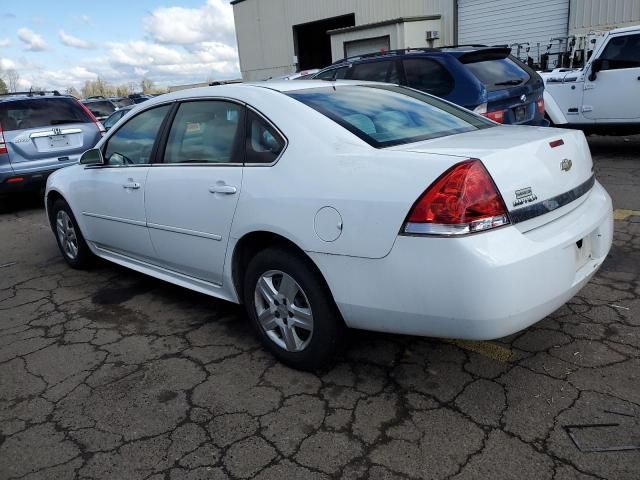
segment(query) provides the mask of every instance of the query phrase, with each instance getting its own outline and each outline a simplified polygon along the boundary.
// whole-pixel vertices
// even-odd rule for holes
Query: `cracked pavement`
[[[616,222],[612,253],[596,277],[568,304],[529,329],[498,341],[477,343],[354,332],[349,350],[327,372],[303,373],[283,367],[259,346],[240,308],[107,263],[86,272],[72,271],[62,260],[37,196],[14,198],[0,215],[0,479],[311,479],[552,479],[556,480],[637,479],[640,474],[640,450],[616,450],[640,444],[640,217],[629,213]],[[640,211],[640,137],[618,138],[590,137],[597,175],[613,196],[615,208]]]

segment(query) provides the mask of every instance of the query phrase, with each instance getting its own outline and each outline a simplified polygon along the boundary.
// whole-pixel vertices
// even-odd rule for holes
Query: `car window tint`
[[[416,58],[403,60],[403,64],[406,78],[407,86],[438,96],[446,96],[454,89],[454,80],[450,73],[438,62],[433,60],[422,58]]]
[[[315,79],[324,80],[331,80],[335,79],[335,74],[336,76],[337,69],[331,69],[321,72],[319,72],[316,76],[312,77]]]
[[[348,71],[348,67],[343,67],[335,70],[335,79],[345,79]]]
[[[163,120],[170,108],[168,104],[144,112],[132,118],[119,128],[106,144],[103,155],[107,165],[125,165],[146,164],[150,163],[153,146]]]
[[[398,83],[398,74],[395,61],[380,61],[376,62],[370,62],[353,65],[351,79],[382,82]]]
[[[489,90],[493,90],[504,89],[522,84],[528,82],[531,78],[527,72],[513,59],[508,57],[497,59],[489,59],[483,60],[479,57],[479,61],[473,61],[464,63],[474,76]]]
[[[249,110],[247,122],[246,157],[246,163],[271,163],[275,161],[285,147],[285,141],[278,132],[258,115]]]
[[[74,99],[62,97],[63,98],[30,98],[0,103],[0,124],[5,131],[17,130],[77,123],[88,123],[92,122],[79,103]]]
[[[166,148],[164,159],[164,163],[225,163],[241,161],[235,148],[241,119],[242,107],[238,104],[222,101],[198,101],[184,103],[180,105],[171,127]]]
[[[99,101],[95,102],[89,102],[85,103],[88,109],[97,117],[104,117],[109,115],[115,111],[114,104],[109,101]]]
[[[603,70],[610,69],[635,68],[640,67],[640,34],[638,35],[631,35],[619,37],[615,37],[611,39],[600,57],[603,61]]]
[[[391,85],[363,85],[361,86],[344,86],[315,88],[287,92],[288,95],[323,114],[374,147],[378,148],[414,142],[496,126],[493,122],[482,118],[464,109],[412,89]]]

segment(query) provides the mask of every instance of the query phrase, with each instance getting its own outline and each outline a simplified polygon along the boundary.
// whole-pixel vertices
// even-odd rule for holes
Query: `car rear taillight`
[[[507,110],[498,110],[496,111],[490,111],[483,114],[486,117],[498,123],[504,123],[504,118],[506,111]]]
[[[78,102],[85,112],[89,117],[94,124],[96,125],[100,132],[101,137],[102,135],[103,137],[106,131],[104,127],[101,122],[99,122],[93,114],[82,102]]]
[[[484,231],[509,224],[510,222],[504,202],[489,173],[479,159],[470,159],[453,166],[438,178],[417,200],[410,211],[403,226],[402,232],[406,234],[429,235],[458,235]]]
[[[541,98],[537,100],[536,104],[538,113],[543,114],[545,113],[545,107],[544,100],[545,99]]]
[[[8,153],[8,149],[6,145],[2,127],[1,123],[0,126],[0,155]]]

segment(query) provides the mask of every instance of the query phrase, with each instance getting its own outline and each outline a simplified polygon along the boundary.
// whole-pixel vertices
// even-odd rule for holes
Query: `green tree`
[[[1,77],[0,79],[0,94],[3,94],[8,93],[8,89],[6,84],[4,80]]]

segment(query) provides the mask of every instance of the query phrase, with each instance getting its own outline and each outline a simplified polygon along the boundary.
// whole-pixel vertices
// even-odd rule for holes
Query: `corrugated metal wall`
[[[546,46],[550,38],[566,35],[569,13],[569,4],[567,0],[458,0],[458,31],[460,44],[511,44],[529,42],[531,47],[531,54],[535,54],[536,43]]]
[[[331,17],[355,13],[356,26],[400,17],[442,14],[442,27],[441,38],[444,44],[454,43],[454,20],[455,4],[454,0],[245,0],[233,5],[241,68],[244,80],[262,79],[268,76],[289,73],[293,68],[294,45],[293,40],[293,26]]]
[[[640,0],[571,0],[570,5],[569,34],[585,34],[592,30],[605,29],[635,25],[640,24]]]

